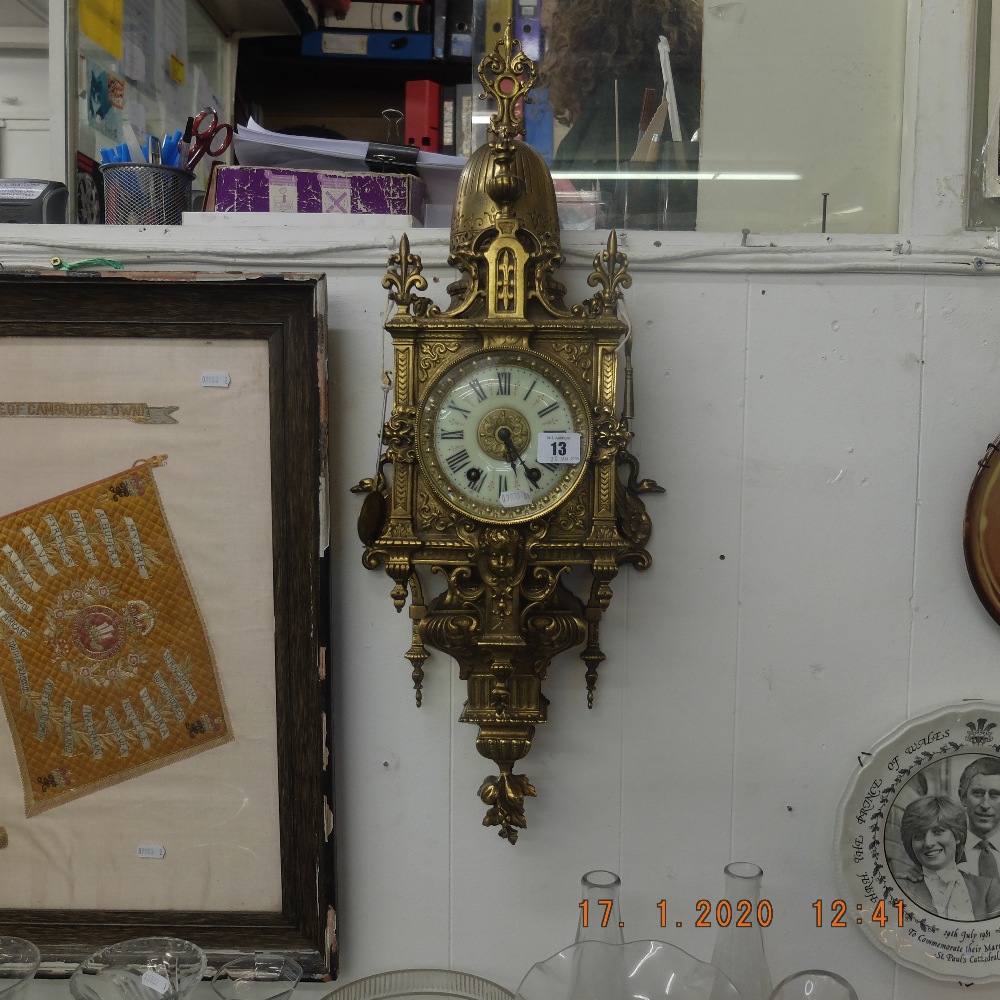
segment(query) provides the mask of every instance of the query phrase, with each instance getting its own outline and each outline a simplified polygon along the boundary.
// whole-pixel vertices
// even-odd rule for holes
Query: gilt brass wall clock
[[[601,662],[600,622],[612,599],[611,583],[624,563],[643,569],[652,564],[646,545],[652,528],[641,495],[662,490],[651,480],[642,480],[629,444],[633,435],[629,328],[617,309],[631,278],[613,231],[588,280],[596,293],[570,308],[553,273],[562,259],[554,188],[543,158],[516,136],[524,132],[517,102],[527,101],[536,73],[508,26],[503,39],[479,67],[480,81],[496,102],[489,141],[472,155],[460,178],[453,217],[449,263],[461,272],[445,309],[418,294],[428,285],[404,235],[382,282],[396,310],[386,324],[393,341],[392,410],[384,425],[378,473],[354,488],[366,494],[359,523],[366,568],[383,568],[393,582],[391,597],[397,612],[409,605],[413,638],[407,656],[419,706],[430,648],[455,657],[469,693],[460,719],[478,726],[477,750],[497,766],[478,791],[488,809],[483,822],[513,844],[526,824],[524,798],[536,794],[526,776],[513,770],[530,748],[535,726],[546,720],[548,702],[540,686],[555,655],[580,646],[588,701],[592,706]],[[440,573],[447,585],[439,595],[425,599],[422,574]],[[574,579],[590,579],[577,593],[566,581],[575,568]]]

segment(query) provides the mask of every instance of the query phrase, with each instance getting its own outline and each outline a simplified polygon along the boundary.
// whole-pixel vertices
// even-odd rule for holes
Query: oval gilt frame
[[[966,507],[963,528],[963,540],[966,563],[972,583],[982,603],[996,622],[1000,625],[1000,453],[1000,436],[989,445],[971,485]]]

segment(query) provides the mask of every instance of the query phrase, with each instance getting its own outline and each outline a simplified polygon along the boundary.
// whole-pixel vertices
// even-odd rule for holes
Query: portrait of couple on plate
[[[891,808],[885,832],[885,846],[889,867],[902,893],[914,904],[930,914],[956,921],[985,921],[1000,915],[1000,757],[959,754],[921,770],[902,787]]]

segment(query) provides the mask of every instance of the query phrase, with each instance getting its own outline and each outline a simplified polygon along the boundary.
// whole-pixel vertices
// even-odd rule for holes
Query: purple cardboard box
[[[415,176],[395,174],[352,173],[299,169],[220,165],[215,168],[210,187],[214,186],[214,206],[210,190],[207,208],[216,212],[257,212],[410,215],[422,223],[424,219],[425,186],[423,181]]]

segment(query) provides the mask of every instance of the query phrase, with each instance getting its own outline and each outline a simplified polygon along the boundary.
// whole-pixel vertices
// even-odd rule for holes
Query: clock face
[[[582,392],[563,370],[540,355],[524,350],[490,349],[468,356],[450,367],[428,390],[417,419],[418,458],[424,473],[441,498],[461,512],[484,521],[514,523],[534,518],[566,499],[586,471],[591,445],[590,408]]]

